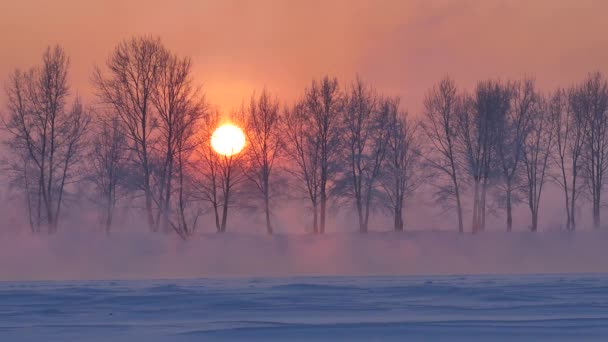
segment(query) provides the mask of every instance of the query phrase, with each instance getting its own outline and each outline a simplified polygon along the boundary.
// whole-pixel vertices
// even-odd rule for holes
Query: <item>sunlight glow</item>
[[[225,156],[231,156],[240,152],[245,147],[245,136],[242,130],[238,127],[232,124],[224,124],[216,129],[212,135],[211,140],[211,147],[218,153]]]

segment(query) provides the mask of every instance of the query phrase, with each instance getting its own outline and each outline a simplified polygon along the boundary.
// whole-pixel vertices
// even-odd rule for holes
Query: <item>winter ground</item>
[[[608,333],[608,275],[581,274],[575,275],[375,277],[317,277],[115,281],[0,282],[0,341],[192,341],[215,340],[279,341],[308,340],[396,340],[491,341],[495,340],[570,341],[606,340]]]
[[[0,240],[0,341],[96,341],[307,340],[432,340],[455,341],[524,340],[607,340],[608,330],[608,231],[523,233],[489,232],[477,235],[421,231],[396,233],[306,235],[200,234],[187,241],[160,234],[59,234],[55,236],[3,236]]]

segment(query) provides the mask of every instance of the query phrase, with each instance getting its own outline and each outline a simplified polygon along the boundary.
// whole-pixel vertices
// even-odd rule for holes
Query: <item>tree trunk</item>
[[[269,234],[273,234],[273,229],[271,223],[270,214],[269,197],[268,190],[266,190],[264,194],[264,206],[266,222],[267,233]],[[266,189],[268,189],[267,186]]]
[[[600,226],[600,212],[599,195],[596,195],[593,202],[593,220],[594,228],[598,229]]]
[[[359,227],[359,231],[360,233],[364,233],[366,232],[366,228],[364,223],[363,210],[360,196],[357,196],[356,200],[356,204],[358,216]]]
[[[184,236],[188,236],[191,232],[186,221],[185,215],[184,192],[183,194],[184,186],[183,188],[184,182],[184,174],[183,159],[182,152],[183,146],[179,146],[179,151],[177,156],[178,158],[178,191],[179,213],[179,221],[178,228],[182,230]],[[194,229],[194,226],[191,228]]]
[[[222,212],[221,231],[224,232],[226,231],[227,220],[228,212],[228,203],[229,205],[228,197],[228,193],[226,193],[223,205]]]
[[[148,190],[146,190],[145,198],[145,202],[148,222],[149,227],[152,232],[157,232],[158,230],[155,224],[152,209],[152,200],[148,187]]]
[[[576,228],[575,209],[575,204],[574,197],[575,193],[573,188],[572,195],[573,196],[570,202],[569,215],[568,214],[569,222],[568,226],[569,230],[574,231]]]
[[[475,180],[474,191],[473,213],[472,216],[472,233],[477,233],[478,231],[479,217],[479,182]]]
[[[459,233],[463,233],[464,232],[462,208],[460,196],[460,190],[456,182],[455,183],[455,193],[457,206],[458,224],[458,229]]]
[[[485,231],[486,213],[486,204],[487,184],[487,178],[482,185],[481,208],[481,222],[479,228],[480,231]]]
[[[110,183],[108,191],[107,204],[106,202],[107,207],[106,218],[105,222],[104,227],[106,234],[107,236],[108,234],[109,236],[112,223],[113,215],[113,193],[112,189],[113,185],[111,184]]]
[[[531,210],[532,218],[532,225],[531,230],[532,232],[536,232],[538,227],[538,208]]]
[[[318,234],[319,233],[318,218],[318,206],[316,202],[314,203],[313,204],[313,232],[314,234]]]
[[[366,233],[368,232],[368,226],[369,228],[368,221],[369,223],[370,205],[370,199],[368,198],[365,208],[365,211],[363,223],[363,232]]]
[[[108,207],[105,224],[105,230],[107,236],[108,234],[109,236],[112,223],[113,217],[113,211],[111,207]]]
[[[158,232],[158,228],[155,223],[152,207],[152,196],[150,184],[150,171],[148,161],[146,135],[145,137],[146,128],[146,124],[144,120],[141,127],[144,134],[141,144],[142,144],[143,165],[144,171],[144,182],[145,202],[145,206],[147,214],[149,229],[154,232]]]
[[[571,210],[570,201],[567,188],[563,191],[565,191],[566,210],[567,218],[566,230],[568,231],[572,230],[572,223]]]
[[[320,213],[320,224],[319,231],[322,235],[323,234],[325,233],[326,209],[326,196],[325,191],[326,190],[322,189],[321,194],[321,201],[320,206],[321,204]]]
[[[507,199],[506,197],[507,204],[506,202],[507,210],[507,230],[508,232],[512,231],[512,225],[513,221],[512,214],[511,185],[509,181],[507,184]]]
[[[213,203],[215,220],[216,228],[217,232],[220,233],[222,232],[219,215],[219,208],[217,203],[215,202]]]
[[[401,206],[396,206],[395,210],[394,223],[394,230],[397,231],[403,231],[404,227],[403,223],[402,210],[400,207]]]
[[[163,208],[162,215],[163,213],[163,219],[162,226],[163,232],[168,233],[169,231],[169,217],[171,209],[171,196],[172,186],[171,182],[173,170],[173,161],[172,157],[170,157],[167,174],[165,176],[166,182],[165,189],[166,189]]]

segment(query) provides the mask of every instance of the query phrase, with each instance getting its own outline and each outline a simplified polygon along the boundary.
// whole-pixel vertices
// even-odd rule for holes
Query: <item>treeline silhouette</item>
[[[533,79],[480,81],[471,92],[459,89],[449,76],[439,81],[424,97],[424,111],[416,116],[407,115],[398,98],[381,94],[359,77],[349,85],[341,85],[336,78],[326,76],[311,82],[294,104],[287,105],[265,89],[252,95],[248,103],[226,114],[212,107],[193,76],[191,60],[168,50],[158,38],[142,36],[120,42],[91,77],[96,100],[87,105],[72,95],[68,80],[69,58],[60,46],[47,48],[40,65],[25,71],[15,70],[6,81],[7,104],[2,116],[6,136],[3,166],[12,190],[23,200],[32,233],[57,232],[66,209],[66,200],[90,193],[104,230],[110,233],[119,206],[143,216],[151,232],[174,232],[186,240],[200,225],[213,225],[218,232],[226,232],[231,209],[256,210],[263,214],[267,233],[273,234],[273,212],[286,200],[297,199],[311,210],[313,233],[325,234],[329,207],[337,202],[355,212],[360,233],[369,231],[370,216],[378,209],[394,217],[393,230],[404,230],[404,205],[424,186],[432,190],[435,201],[456,213],[455,230],[484,231],[490,202],[505,211],[507,230],[513,229],[513,206],[525,202],[531,213],[530,229],[536,232],[543,189],[549,181],[561,187],[568,231],[576,229],[576,213],[582,199],[591,203],[594,227],[599,227],[605,178],[608,167],[608,85],[601,73],[591,73],[578,84],[545,93],[538,89]],[[210,138],[215,128],[228,121],[242,128],[248,141],[243,151],[233,156],[222,156],[211,149]],[[470,226],[464,222],[465,202],[471,202]],[[201,220],[202,215],[210,215],[212,220]]]

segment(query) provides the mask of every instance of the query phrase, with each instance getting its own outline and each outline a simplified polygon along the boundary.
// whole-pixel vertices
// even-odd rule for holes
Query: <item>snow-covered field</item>
[[[608,336],[608,275],[581,274],[575,275],[372,277],[317,277],[118,281],[0,282],[0,341],[200,341],[209,340],[282,341],[305,340],[400,340],[486,341],[495,340],[569,340],[573,341],[606,340]]]
[[[426,232],[308,235],[200,234],[187,241],[160,234],[113,234],[109,237],[97,234],[59,234],[55,236],[6,236],[0,240],[0,341],[204,341],[209,340],[282,341],[305,340],[441,340],[446,341],[537,340],[608,341],[608,230],[584,232],[508,233],[491,232],[476,235],[441,232]]]

